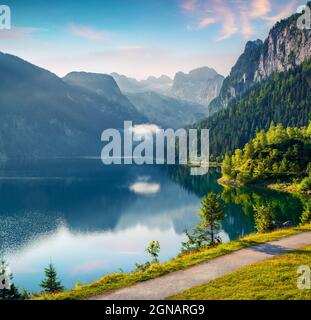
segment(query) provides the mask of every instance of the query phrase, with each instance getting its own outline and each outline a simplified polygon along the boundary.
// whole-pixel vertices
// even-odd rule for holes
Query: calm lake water
[[[44,276],[43,270],[52,260],[65,287],[71,289],[77,282],[86,283],[95,280],[108,273],[133,270],[136,262],[143,263],[149,258],[143,251],[151,240],[158,240],[161,244],[160,260],[165,261],[174,257],[180,250],[180,244],[184,239],[183,232],[185,228],[192,228],[196,223],[201,197],[212,191],[221,193],[226,206],[226,218],[222,225],[221,235],[224,242],[254,232],[254,223],[252,207],[255,203],[272,204],[278,221],[283,222],[290,220],[297,225],[302,209],[302,205],[299,199],[289,195],[267,190],[246,188],[225,190],[216,183],[220,175],[219,170],[213,169],[208,175],[201,177],[190,176],[188,168],[180,167],[144,166],[103,166],[99,160],[84,160],[67,160],[39,161],[35,163],[13,162],[0,164],[0,254],[6,258],[14,275],[14,282],[21,289],[26,288],[32,292],[40,291],[39,285]]]

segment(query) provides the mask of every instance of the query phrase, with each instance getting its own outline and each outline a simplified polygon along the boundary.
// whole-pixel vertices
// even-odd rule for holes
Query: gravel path
[[[174,272],[161,277],[137,284],[133,286],[117,290],[113,292],[90,298],[93,300],[163,300],[167,297],[171,296],[198,285],[205,284],[226,274],[254,263],[271,258],[278,255],[289,252],[307,245],[311,244],[311,232],[307,232],[292,236],[275,241],[250,247],[216,258],[181,271]]]

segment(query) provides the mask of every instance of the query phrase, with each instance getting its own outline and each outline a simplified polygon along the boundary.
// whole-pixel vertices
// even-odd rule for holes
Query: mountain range
[[[17,57],[7,54],[0,53],[0,114],[0,158],[29,157],[53,157],[98,155],[100,151],[100,140],[101,132],[106,128],[123,128],[123,121],[130,119],[137,123],[142,123],[146,120],[120,91],[111,76],[99,77],[101,81],[101,90],[89,88],[87,81],[93,78],[98,79],[98,75],[82,74],[75,74],[69,75],[63,80],[52,73],[29,63]]]
[[[127,96],[140,113],[147,117],[148,121],[158,125],[163,128],[172,128],[176,129],[194,124],[208,116],[208,108],[200,104],[177,99],[152,91],[136,93],[128,93]]]
[[[124,120],[131,120],[135,124],[154,123],[164,127],[176,128],[189,125],[196,122],[198,128],[210,128],[210,146],[212,159],[220,159],[224,154],[242,146],[254,136],[257,131],[268,128],[271,122],[281,123],[285,126],[304,126],[311,118],[311,30],[297,28],[296,22],[299,15],[294,15],[277,23],[271,30],[265,41],[258,40],[248,42],[229,75],[225,79],[214,70],[206,67],[195,69],[186,74],[178,72],[173,80],[166,76],[152,77],[142,81],[116,74],[109,75],[81,72],[71,72],[63,78],[12,55],[0,53],[0,159],[20,157],[62,157],[99,156],[101,148],[100,135],[105,128],[122,128]]]
[[[138,80],[114,73],[111,74],[124,94],[132,93],[155,92],[173,98],[203,105],[208,106],[211,101],[218,96],[221,89],[224,78],[213,69],[208,67],[202,67],[190,71],[188,74],[181,72],[177,72],[173,80],[164,74],[160,78],[150,77],[145,80],[138,81]]]

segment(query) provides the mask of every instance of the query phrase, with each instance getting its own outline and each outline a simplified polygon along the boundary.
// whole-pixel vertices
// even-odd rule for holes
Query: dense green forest
[[[299,181],[301,190],[306,191],[311,189],[311,120],[308,126],[300,128],[292,127],[284,128],[281,124],[275,125],[272,123],[268,131],[261,130],[257,135],[244,146],[243,150],[237,149],[232,156],[226,155],[223,163],[222,170],[223,178],[236,181],[241,184],[245,184],[270,179],[285,179],[293,178],[296,182]]]
[[[267,80],[261,83],[256,85],[240,97],[230,101],[227,108],[212,116],[198,125],[199,128],[206,128],[210,129],[210,144],[211,160],[221,160],[224,154],[233,152],[236,148],[240,148],[256,135],[261,129],[267,130],[272,122],[280,123],[286,127],[291,126],[296,127],[305,126],[311,118],[311,59],[302,64],[286,72],[276,73]]]

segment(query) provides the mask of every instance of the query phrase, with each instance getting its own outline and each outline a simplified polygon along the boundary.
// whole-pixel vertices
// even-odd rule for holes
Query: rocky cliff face
[[[224,79],[224,77],[220,75],[213,69],[207,67],[203,67],[191,71],[187,74],[180,72],[176,74],[172,88],[168,94],[173,97],[183,100],[204,105],[208,105],[214,98],[218,96]]]
[[[266,79],[276,72],[287,71],[300,64],[307,59],[311,58],[311,30],[306,29],[302,30],[297,27],[297,20],[300,14],[295,14],[287,19],[277,23],[271,30],[267,39],[263,42],[259,40],[247,43],[244,52],[239,58],[236,64],[232,69],[230,74],[224,81],[219,97],[212,101],[210,105],[210,114],[214,113],[227,106],[230,99],[238,99],[240,95],[249,90],[253,85]],[[311,7],[311,2],[308,3],[309,7]]]
[[[299,65],[307,59],[311,57],[311,30],[306,30],[308,29],[301,30],[297,28],[297,19],[299,15],[295,15],[286,20],[279,22],[270,32],[268,37],[265,42],[261,51],[262,51],[260,56],[258,69],[255,75],[254,81],[258,82],[268,78],[272,73],[286,71],[297,65]]]

